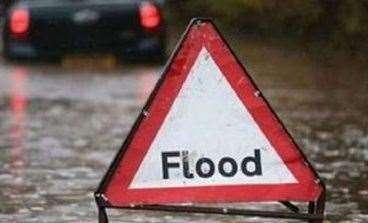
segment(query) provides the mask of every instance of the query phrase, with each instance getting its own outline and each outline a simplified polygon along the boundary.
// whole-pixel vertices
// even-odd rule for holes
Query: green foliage
[[[367,24],[368,20],[368,0],[225,0],[183,0],[179,1],[175,1],[175,7],[180,7],[180,17],[207,16],[212,17],[225,26],[230,28],[238,32],[271,36],[281,36],[283,35],[300,39],[305,41],[316,40],[321,40],[326,41],[333,45],[339,46],[344,45],[354,48],[365,42],[368,32]]]

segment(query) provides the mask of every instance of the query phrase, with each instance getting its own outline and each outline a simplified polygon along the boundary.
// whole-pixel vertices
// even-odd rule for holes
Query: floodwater
[[[162,67],[147,65],[121,65],[112,69],[88,67],[84,69],[64,67],[59,64],[8,64],[0,60],[0,222],[20,222],[24,223],[43,222],[97,222],[93,193],[131,126],[145,100],[160,74]],[[251,42],[240,47],[234,44],[241,57],[256,82],[298,143],[327,184],[326,222],[368,222],[368,62],[358,56],[312,56],[297,49],[287,49],[277,48],[256,42]],[[119,211],[109,211],[115,222],[189,222],[198,223],[221,222],[281,222],[278,220],[251,218],[180,214],[138,211]]]

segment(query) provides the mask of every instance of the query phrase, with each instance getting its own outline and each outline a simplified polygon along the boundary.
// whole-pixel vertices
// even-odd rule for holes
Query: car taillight
[[[142,27],[148,30],[153,30],[159,27],[161,22],[161,14],[159,8],[155,4],[148,2],[143,2],[140,6],[139,12],[140,16],[140,22]]]
[[[28,31],[30,23],[30,19],[29,12],[27,9],[16,9],[11,12],[10,21],[10,30],[11,34],[15,35],[20,37],[26,34]]]

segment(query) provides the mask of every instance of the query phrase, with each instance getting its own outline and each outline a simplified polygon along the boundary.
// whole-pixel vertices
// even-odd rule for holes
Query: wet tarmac
[[[96,69],[92,67],[84,69],[64,67],[59,64],[9,64],[0,59],[0,222],[30,223],[37,222],[97,222],[93,193],[133,122],[160,74],[161,66],[145,65],[123,65],[110,69]],[[250,72],[269,101],[310,160],[327,184],[327,222],[368,222],[368,64],[363,57],[352,57],[316,58],[293,49],[283,50],[256,43],[240,47],[236,47]],[[124,211],[110,211],[115,222],[191,222],[195,223],[224,222],[281,222],[277,220],[251,218]]]

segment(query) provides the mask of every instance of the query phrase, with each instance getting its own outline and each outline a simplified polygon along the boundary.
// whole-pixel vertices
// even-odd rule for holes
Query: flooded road
[[[121,144],[158,77],[162,68],[158,66],[136,65],[122,65],[113,69],[104,70],[89,68],[84,70],[65,68],[58,64],[38,64],[32,65],[6,64],[1,57],[0,71],[0,222],[97,222],[93,192]],[[327,184],[327,222],[368,222],[368,62],[359,57],[316,58],[293,49],[282,50],[253,42],[248,45],[236,46],[249,71],[269,101],[310,160]],[[200,222],[281,222],[277,220],[250,218],[141,212],[112,211],[113,218],[118,222]]]

